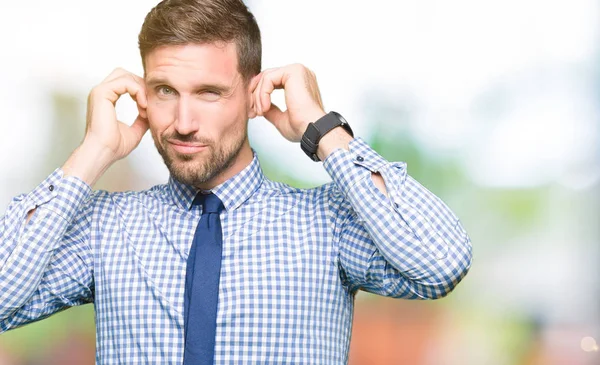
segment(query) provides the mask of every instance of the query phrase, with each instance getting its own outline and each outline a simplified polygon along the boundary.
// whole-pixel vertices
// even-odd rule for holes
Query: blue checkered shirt
[[[298,189],[266,179],[256,157],[246,169],[213,190],[227,208],[222,214],[223,244],[214,364],[345,364],[348,360],[354,297],[359,289],[387,296],[412,299],[435,299],[448,294],[468,271],[471,261],[471,243],[459,220],[442,201],[407,175],[406,164],[387,162],[359,138],[352,141],[348,150],[336,150],[323,163],[333,182],[314,189]],[[76,177],[65,177],[59,168],[31,193],[13,199],[0,223],[0,332],[46,317],[69,306],[95,303],[97,364],[182,364],[184,344],[184,284],[187,255],[202,211],[192,203],[196,190],[173,180],[142,192],[117,192],[95,191]],[[372,172],[380,172],[386,184],[389,199],[376,188],[371,178]],[[26,225],[26,213],[37,206],[34,216]]]

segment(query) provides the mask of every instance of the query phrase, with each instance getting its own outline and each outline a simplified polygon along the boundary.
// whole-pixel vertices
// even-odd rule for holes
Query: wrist
[[[314,161],[323,161],[328,157],[331,152],[338,148],[343,148],[347,150],[349,142],[353,139],[353,134],[352,130],[345,119],[337,112],[331,111],[314,122],[309,123],[301,139],[301,149]]]
[[[343,127],[340,126],[335,128],[325,135],[321,139],[318,146],[317,153],[320,160],[323,161],[333,152],[338,149],[342,149],[349,150],[349,143],[355,138],[349,134]]]
[[[65,177],[68,176],[73,176],[77,177],[92,187],[103,174],[115,161],[113,153],[106,148],[98,146],[88,141],[84,141],[71,155],[62,168]]]

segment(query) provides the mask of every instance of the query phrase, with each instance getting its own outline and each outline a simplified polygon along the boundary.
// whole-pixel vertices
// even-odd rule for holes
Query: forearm
[[[54,251],[61,243],[68,226],[74,219],[75,215],[91,191],[88,186],[71,178],[62,178],[62,171],[57,170],[28,195],[16,198],[9,206],[5,216],[0,219],[0,321],[4,322],[14,315],[16,311],[29,301],[38,288]],[[36,210],[31,219],[27,219],[28,213]]]
[[[403,194],[403,200],[394,200],[381,196],[377,199],[370,199],[365,196],[360,197],[350,193],[348,197],[353,207],[363,206],[355,210],[376,246],[378,252],[371,256],[368,265],[370,270],[375,271],[380,270],[383,283],[382,288],[390,296],[399,296],[404,288],[400,283],[405,280],[410,291],[420,298],[433,299],[444,297],[451,292],[467,273],[471,264],[471,242],[460,222],[444,203],[407,175],[403,189],[410,193]]]
[[[358,275],[367,276],[379,272],[371,278],[378,278],[387,288],[381,290],[390,296],[408,296],[400,291],[407,289],[420,298],[437,298],[448,294],[468,271],[471,261],[471,245],[468,237],[456,217],[442,201],[419,184],[407,174],[405,164],[387,162],[361,141],[356,141],[351,144],[350,152],[338,151],[326,161],[325,166],[357,216],[360,223],[368,233],[374,247],[370,248],[366,247],[362,263],[357,264],[365,269]],[[385,183],[387,195],[376,185],[372,175],[379,172]]]
[[[0,223],[0,330],[49,314],[61,306],[68,306],[81,301],[91,300],[93,282],[91,249],[88,245],[91,222],[91,204],[84,204],[91,192],[91,188],[112,163],[126,156],[138,145],[147,129],[145,88],[143,79],[121,69],[116,69],[100,84],[93,89],[89,95],[84,142],[76,149],[63,166],[41,185],[20,201],[16,200]],[[117,121],[114,106],[120,96],[129,93],[138,103],[140,113],[131,126]],[[48,268],[49,262],[58,255],[61,259],[51,265],[58,265],[62,269]],[[50,275],[43,283],[44,274]],[[52,288],[59,282],[58,288]]]
[[[317,153],[321,161],[325,161],[329,155],[338,149],[349,150],[349,144],[353,139],[353,137],[341,127],[337,127],[328,133],[320,140]],[[380,174],[373,172],[371,178],[376,186],[383,194],[387,196],[387,191],[384,180]]]
[[[81,180],[91,187],[93,187],[97,181],[114,161],[114,153],[107,149],[99,146],[88,141],[80,145],[71,155],[62,168],[65,177],[71,176],[79,178]]]
[[[79,179],[91,187],[94,186],[97,181],[104,173],[113,162],[113,154],[109,151],[105,149],[97,147],[89,143],[82,143],[71,155],[61,168],[64,178],[71,176]],[[33,216],[38,207],[33,207],[27,211],[25,223],[27,224]]]

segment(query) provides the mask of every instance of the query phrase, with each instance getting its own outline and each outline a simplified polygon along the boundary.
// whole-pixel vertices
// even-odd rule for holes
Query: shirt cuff
[[[90,186],[80,179],[74,176],[70,176],[64,177],[64,172],[59,168],[51,174],[27,196],[29,210],[36,208],[50,211],[59,215],[67,221],[71,221],[81,205],[91,194],[92,190]]]
[[[361,181],[371,176],[371,173],[379,172],[388,162],[368,145],[367,143],[360,138],[356,138],[349,142],[349,150],[341,149],[337,149],[328,156],[323,163],[324,167],[333,180],[338,183],[338,186],[346,196],[349,190]]]

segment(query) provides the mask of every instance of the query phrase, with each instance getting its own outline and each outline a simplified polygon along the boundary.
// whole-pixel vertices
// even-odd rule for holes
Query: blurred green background
[[[600,2],[588,0],[558,1],[366,1],[251,1],[247,2],[262,28],[265,68],[298,62],[305,64],[317,74],[326,108],[343,114],[356,131],[389,161],[406,161],[411,175],[449,204],[461,219],[474,244],[474,261],[470,273],[449,297],[433,302],[392,300],[363,293],[357,295],[350,364],[480,365],[588,365],[600,363],[596,340],[600,340],[598,264],[598,228],[600,85]],[[0,206],[2,212],[13,196],[30,191],[65,160],[83,137],[87,92],[117,66],[142,74],[135,38],[146,13],[157,2],[79,1],[58,0],[50,3],[40,1],[4,4],[0,13],[0,32],[3,44],[0,60],[0,108],[2,112]],[[0,335],[0,365],[49,364],[85,364],[94,362],[94,326],[93,305],[69,309],[45,320]],[[320,165],[310,162],[297,146],[285,141],[268,122],[260,118],[250,121],[250,138],[268,178],[307,188],[330,180]],[[113,190],[141,189],[166,181],[167,173],[148,135],[137,150],[111,168],[95,188]],[[136,113],[132,100],[120,100],[116,108],[123,120],[133,120]],[[275,96],[276,103],[283,104],[281,92]]]

